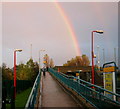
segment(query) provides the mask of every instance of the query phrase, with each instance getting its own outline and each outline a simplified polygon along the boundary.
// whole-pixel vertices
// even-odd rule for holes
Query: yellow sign
[[[46,61],[43,61],[43,63],[46,63]]]
[[[114,72],[115,71],[115,67],[113,65],[112,67],[108,67],[103,69],[104,72]]]
[[[110,90],[108,91],[113,91],[113,83],[112,85],[113,82],[112,77],[113,79],[112,74],[113,73],[106,73],[105,76],[105,89]]]
[[[79,73],[76,73],[76,76],[79,76]]]

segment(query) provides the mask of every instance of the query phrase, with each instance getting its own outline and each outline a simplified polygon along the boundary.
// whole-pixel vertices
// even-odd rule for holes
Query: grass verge
[[[16,94],[15,107],[16,109],[19,108],[21,109],[25,107],[27,101],[32,88],[29,88],[25,90],[20,93]],[[11,105],[12,104],[7,104],[6,107],[8,109],[10,109]]]
[[[32,88],[30,88],[26,90],[18,94],[17,94],[16,98],[15,103],[16,106],[14,107],[25,107],[25,105],[27,101]]]

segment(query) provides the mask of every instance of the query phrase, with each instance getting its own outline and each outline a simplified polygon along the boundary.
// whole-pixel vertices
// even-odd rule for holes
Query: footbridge
[[[101,86],[94,85],[81,79],[79,79],[73,76],[68,76],[60,72],[57,72],[56,70],[49,68],[48,71],[44,77],[42,74],[42,72],[39,73],[36,79],[30,95],[26,104],[25,108],[28,109],[40,108],[49,107],[70,107],[81,108],[96,108],[100,109],[107,108],[120,108],[120,95],[109,91],[105,89],[100,87]],[[105,92],[106,93],[112,96],[106,96]]]

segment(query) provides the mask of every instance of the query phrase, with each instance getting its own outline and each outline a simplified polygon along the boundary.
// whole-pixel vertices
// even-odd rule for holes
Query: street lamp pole
[[[93,45],[94,47],[93,42],[93,35],[95,31],[92,31],[92,84],[94,84],[94,56]]]
[[[114,60],[116,64],[116,48],[114,48]]]
[[[91,51],[92,57],[92,83],[93,85],[95,81],[94,78],[95,80],[94,74],[95,76],[94,67],[94,57],[95,59],[94,52],[94,32],[96,33],[103,34],[103,31],[101,30],[96,30],[96,31],[92,31],[92,53]]]
[[[16,97],[16,52],[21,52],[23,50],[19,49],[15,49],[17,50],[14,50],[14,100]]]
[[[97,53],[98,57],[97,60],[97,64],[100,71],[100,57],[99,50],[99,46],[97,46],[97,50],[98,54]]]
[[[105,64],[105,49],[103,47],[103,64]]]

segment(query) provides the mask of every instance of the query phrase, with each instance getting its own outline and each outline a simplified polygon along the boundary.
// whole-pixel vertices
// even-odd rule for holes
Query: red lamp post
[[[95,59],[94,50],[94,32],[96,33],[103,34],[103,31],[101,30],[96,30],[96,31],[92,31],[92,53],[91,51],[92,55],[92,83],[93,85],[95,81],[94,78],[95,80],[94,74],[95,76],[94,71],[94,57]]]
[[[16,49],[14,52],[14,100],[16,96],[16,52],[21,52],[23,50],[19,49]]]

